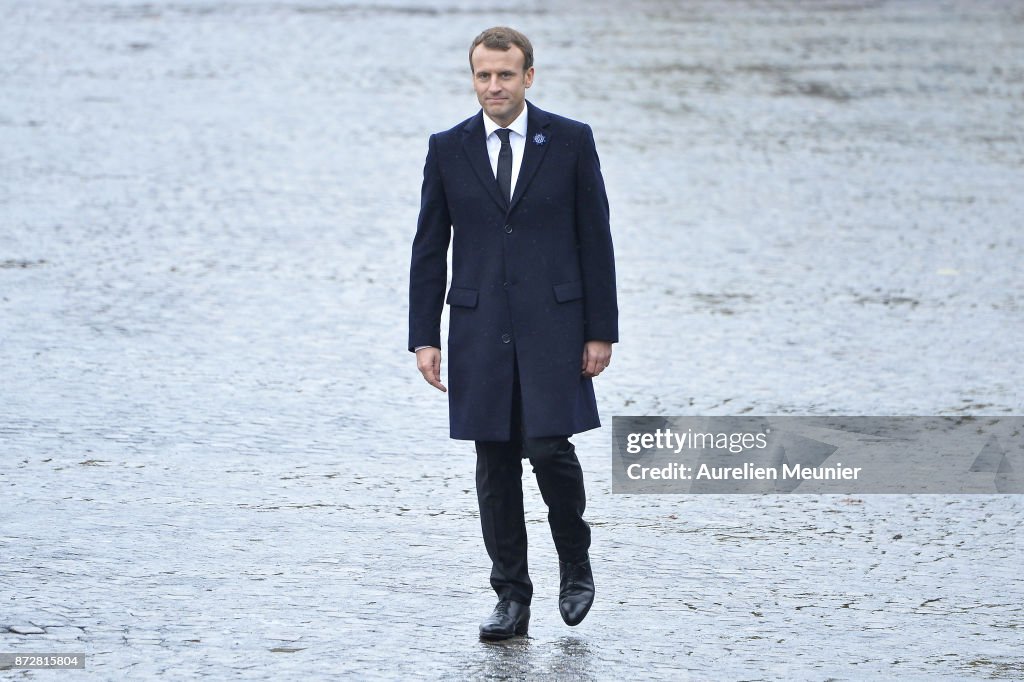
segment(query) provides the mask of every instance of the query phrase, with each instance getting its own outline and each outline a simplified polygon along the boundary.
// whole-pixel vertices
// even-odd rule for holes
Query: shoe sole
[[[481,633],[479,637],[481,641],[487,641],[491,642],[496,641],[502,641],[518,637],[525,636],[529,633],[525,632],[518,632],[508,635],[492,635]]]

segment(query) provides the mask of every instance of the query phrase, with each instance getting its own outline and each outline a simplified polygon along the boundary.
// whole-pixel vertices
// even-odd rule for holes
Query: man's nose
[[[496,92],[501,90],[500,86],[497,76],[491,78],[489,85],[489,90]]]

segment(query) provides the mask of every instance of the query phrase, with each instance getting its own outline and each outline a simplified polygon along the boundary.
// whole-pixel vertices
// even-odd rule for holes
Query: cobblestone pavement
[[[589,679],[944,679],[1024,677],[1020,496],[612,496],[609,427],[576,438],[588,481],[598,596],[588,620],[571,630],[556,615],[557,566],[533,477],[526,486],[536,597],[530,639],[496,646],[476,642],[476,625],[494,606],[475,512],[472,445],[448,440],[445,401],[421,381],[405,348],[406,270],[427,136],[476,111],[464,61],[467,42],[487,24],[514,23],[535,40],[538,71],[531,97],[538,105],[592,123],[606,171],[618,257],[623,340],[598,390],[604,418],[617,414],[1020,414],[1024,184],[1024,9],[1012,2],[605,2],[525,3],[513,16],[492,3],[148,0],[4,0],[0,16],[0,652],[87,652],[86,672],[6,671],[9,679],[293,678]]]

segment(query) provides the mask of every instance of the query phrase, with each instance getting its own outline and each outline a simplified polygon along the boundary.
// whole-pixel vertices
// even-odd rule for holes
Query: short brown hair
[[[470,47],[469,54],[471,71],[473,67],[472,60],[472,53],[478,45],[483,44],[486,48],[507,51],[514,45],[524,53],[524,72],[530,69],[533,65],[533,48],[528,38],[520,32],[508,27],[499,26],[487,29],[477,36]]]

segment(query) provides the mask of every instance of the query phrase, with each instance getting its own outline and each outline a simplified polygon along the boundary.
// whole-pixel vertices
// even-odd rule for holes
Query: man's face
[[[514,45],[508,50],[489,49],[480,43],[472,52],[473,82],[478,99],[485,113],[502,127],[507,127],[522,111],[525,99],[525,92],[532,84],[534,70],[532,66],[524,72],[525,54]]]

